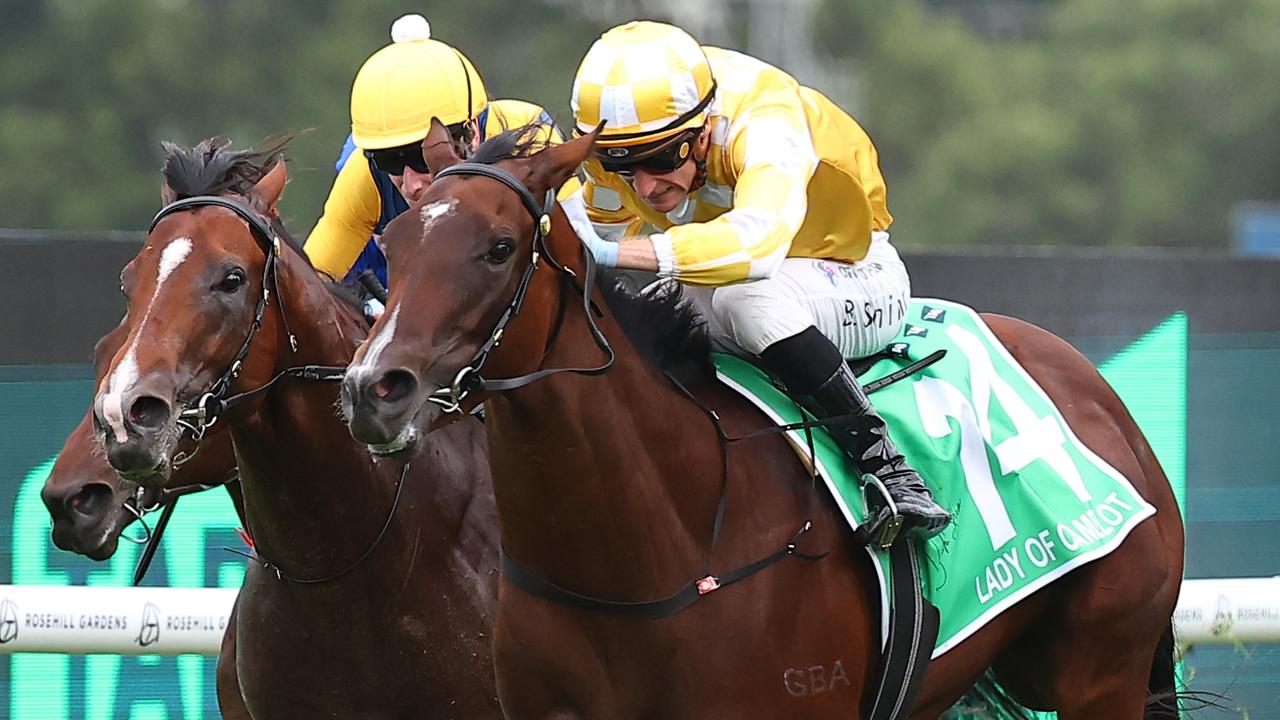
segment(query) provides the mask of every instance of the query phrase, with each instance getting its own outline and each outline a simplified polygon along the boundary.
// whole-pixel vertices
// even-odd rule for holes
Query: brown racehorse
[[[489,645],[496,580],[495,525],[481,425],[469,419],[442,430],[439,439],[412,457],[406,473],[401,462],[375,461],[348,434],[335,413],[337,386],[288,376],[270,381],[291,366],[345,366],[367,329],[356,307],[337,297],[297,250],[276,241],[276,204],[285,183],[284,163],[279,161],[244,196],[192,198],[167,207],[123,276],[129,303],[126,338],[110,364],[95,403],[95,425],[111,462],[119,472],[151,488],[164,482],[179,435],[178,419],[198,425],[213,420],[181,412],[198,405],[227,425],[237,455],[248,529],[255,541],[257,561],[251,562],[237,603],[236,658],[240,689],[253,718],[342,717],[399,718],[431,716],[498,717]],[[217,159],[192,153],[166,169],[188,176],[181,184],[167,172],[171,187],[195,185]],[[205,396],[210,389],[227,397],[228,407],[219,413]],[[230,407],[236,395],[259,388],[263,390]]]
[[[94,435],[91,408],[66,440],[42,489],[41,496],[53,522],[52,539],[57,547],[98,560],[106,560],[114,554],[125,528],[138,519],[140,507],[149,507],[163,497],[157,492],[144,490],[135,483],[121,479],[105,459]],[[242,506],[238,485],[229,482],[236,477],[235,461],[229,436],[216,429],[207,434],[197,455],[172,476],[166,488],[172,490],[197,485],[226,488],[243,522]],[[99,340],[94,352],[96,376],[98,383],[105,377],[108,363],[120,348],[126,334],[124,326],[119,326]]]
[[[40,493],[53,521],[52,539],[59,548],[85,555],[96,560],[106,560],[114,554],[124,530],[138,517],[137,509],[158,501],[163,495],[155,491],[138,492],[141,488],[133,482],[123,480],[107,462],[94,435],[92,408],[68,437]],[[190,461],[174,471],[165,489],[172,490],[193,486],[224,486],[230,496],[243,525],[244,519],[243,502],[238,483],[227,483],[237,475],[230,435],[216,428],[205,435],[199,452]],[[220,714],[225,720],[246,720],[250,717],[240,694],[235,664],[235,611],[234,607],[223,639],[217,666],[217,691]],[[120,348],[127,334],[122,324],[98,341],[94,353],[96,377],[99,382],[105,377],[108,363]]]
[[[503,547],[525,572],[582,595],[622,602],[665,597],[709,573],[743,566],[780,549],[807,520],[814,524],[799,549],[829,554],[818,562],[787,558],[662,620],[639,618],[537,598],[514,584],[504,570],[495,637],[498,688],[510,718],[848,718],[863,707],[878,664],[879,628],[872,569],[825,492],[817,491],[785,442],[777,435],[724,447],[705,408],[711,408],[731,437],[765,427],[765,417],[713,379],[687,309],[674,313],[686,327],[631,321],[637,301],[595,291],[584,309],[582,294],[590,268],[562,210],[554,209],[548,237],[536,235],[544,194],[565,182],[590,152],[592,135],[533,154],[514,132],[489,141],[459,175],[439,175],[421,202],[393,222],[383,237],[395,286],[386,310],[344,380],[343,401],[354,437],[375,445],[409,442],[467,387],[483,391]],[[1008,691],[1026,706],[1057,709],[1062,720],[1134,719],[1168,714],[1148,702],[1152,692],[1173,690],[1170,621],[1181,579],[1183,532],[1173,495],[1155,457],[1122,403],[1090,364],[1064,341],[1016,319],[989,317],[996,334],[1057,404],[1080,439],[1130,479],[1159,512],[1136,528],[1119,550],[1070,574],[1008,611],[932,664],[912,717],[936,718],[991,666]],[[606,363],[605,338],[616,355],[605,375],[559,372],[513,390],[500,381],[556,368],[597,369]],[[427,139],[429,165],[438,171],[456,160],[438,126]],[[725,506],[718,543],[709,543],[723,486]],[[509,173],[509,181],[482,173],[474,163],[489,163]],[[808,678],[800,690],[786,682],[797,668]],[[692,397],[681,392],[662,370],[679,376]],[[651,300],[647,312],[673,315]]]

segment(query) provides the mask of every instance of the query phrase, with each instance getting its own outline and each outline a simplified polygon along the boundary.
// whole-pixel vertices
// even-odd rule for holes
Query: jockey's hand
[[[619,248],[618,243],[605,240],[592,233],[591,237],[581,237],[583,243],[591,253],[596,263],[601,266],[612,268],[618,266]]]
[[[565,212],[572,227],[582,243],[591,253],[593,258],[598,265],[609,267],[616,267],[618,263],[618,244],[604,239],[599,236],[589,219],[579,190],[573,195],[566,199],[561,201],[561,206]]]
[[[378,320],[385,311],[385,305],[375,298],[369,298],[365,301],[362,309],[366,319],[372,324]]]

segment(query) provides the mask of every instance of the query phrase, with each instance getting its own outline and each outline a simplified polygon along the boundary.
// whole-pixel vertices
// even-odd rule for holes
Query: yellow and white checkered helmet
[[[421,15],[406,15],[395,21],[391,31],[393,42],[371,55],[358,71],[353,84],[351,100],[352,139],[358,148],[372,150],[391,148],[422,140],[430,128],[431,118],[438,117],[445,126],[463,122],[482,112],[488,100],[482,80],[469,60],[454,47],[430,38],[430,26]]]
[[[667,24],[650,21],[633,21],[607,31],[589,49],[576,74],[571,99],[577,130],[581,133],[591,132],[602,120],[607,122],[596,144],[608,147],[654,142],[686,129],[700,126],[705,122],[706,110],[714,95],[715,83],[709,63],[698,42],[682,29]]]

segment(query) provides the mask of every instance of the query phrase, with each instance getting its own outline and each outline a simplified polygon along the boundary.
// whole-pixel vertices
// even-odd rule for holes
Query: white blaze
[[[375,365],[380,354],[394,338],[399,311],[402,307],[398,303],[392,310],[387,323],[371,341],[369,350],[360,364],[361,368]]]
[[[134,339],[122,360],[107,380],[107,390],[102,399],[102,417],[114,431],[117,442],[126,442],[127,434],[123,419],[122,395],[138,380],[138,371],[136,359],[136,344],[150,314],[151,308],[164,282],[172,273],[188,256],[193,246],[192,240],[187,237],[178,237],[167,246],[161,254],[157,279],[153,294],[134,335]]]
[[[423,230],[427,229],[434,221],[443,215],[453,210],[457,200],[451,199],[447,201],[435,202],[423,206],[420,211],[420,216],[423,223]]]

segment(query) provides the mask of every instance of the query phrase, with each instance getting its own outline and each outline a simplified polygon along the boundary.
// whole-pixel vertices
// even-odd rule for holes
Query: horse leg
[[[221,716],[225,720],[253,720],[245,704],[239,684],[236,663],[236,607],[233,605],[222,643],[216,671],[216,689],[218,704]]]

